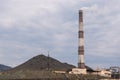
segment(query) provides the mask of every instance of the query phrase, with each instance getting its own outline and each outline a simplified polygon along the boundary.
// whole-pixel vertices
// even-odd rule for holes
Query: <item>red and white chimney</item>
[[[85,69],[84,56],[84,37],[83,24],[83,11],[81,9],[79,12],[79,25],[78,38],[78,68],[83,69]]]

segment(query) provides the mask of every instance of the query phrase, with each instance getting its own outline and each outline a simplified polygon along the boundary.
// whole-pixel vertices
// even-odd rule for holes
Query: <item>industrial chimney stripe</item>
[[[83,11],[81,9],[79,12],[79,25],[78,38],[79,38],[78,41],[78,68],[83,69],[85,68],[84,59],[84,37],[83,24]]]

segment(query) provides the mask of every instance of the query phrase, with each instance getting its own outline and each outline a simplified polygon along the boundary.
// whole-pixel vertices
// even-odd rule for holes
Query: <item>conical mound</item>
[[[13,69],[14,70],[25,70],[23,69],[28,70],[49,70],[47,69],[52,70],[68,70],[74,68],[75,66],[65,63],[62,63],[59,61],[50,57],[48,57],[43,55],[39,55],[35,57],[33,57],[33,58],[18,66]]]

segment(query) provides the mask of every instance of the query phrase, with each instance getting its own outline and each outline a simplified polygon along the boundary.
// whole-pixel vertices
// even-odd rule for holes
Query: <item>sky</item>
[[[66,62],[73,65],[77,66],[78,58],[78,25],[79,27],[78,20],[78,13],[80,9],[82,9],[84,14],[84,29],[85,35],[84,33],[85,47],[85,64],[93,68],[104,68],[112,66],[120,66],[120,28],[120,0],[0,0],[0,64],[2,64],[14,67],[23,63],[33,57],[42,54],[46,55],[50,54],[50,56],[62,62]]]

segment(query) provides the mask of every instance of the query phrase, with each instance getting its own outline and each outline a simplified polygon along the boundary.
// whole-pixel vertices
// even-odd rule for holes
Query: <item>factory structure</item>
[[[78,68],[73,68],[71,72],[71,73],[76,74],[87,74],[87,71],[85,66],[84,57],[84,36],[83,23],[83,12],[81,9],[79,12],[79,23],[78,36]]]
[[[83,69],[85,69],[84,56],[84,37],[83,24],[83,11],[81,9],[79,12],[79,25],[78,38],[78,68]]]
[[[115,77],[120,78],[120,67],[112,67],[109,69],[99,69],[99,68],[95,70],[91,69],[90,71],[89,68],[85,65],[84,58],[84,36],[83,21],[83,10],[79,10],[79,21],[78,36],[78,67],[77,68],[73,68],[70,72],[69,70],[69,74],[82,74],[87,75],[85,74],[97,75],[110,78],[112,77],[112,78],[114,77],[117,78]],[[64,74],[67,72],[65,71],[55,71],[55,73],[60,73]]]
[[[84,34],[83,21],[83,10],[79,10],[79,23],[78,36],[78,67],[77,68],[73,68],[71,72],[69,73],[74,74],[89,74],[89,72],[87,72],[87,69],[85,65],[84,58]],[[92,72],[92,74],[100,74],[98,75],[110,77],[111,76],[111,72],[110,71],[102,70],[94,70],[96,71]]]

